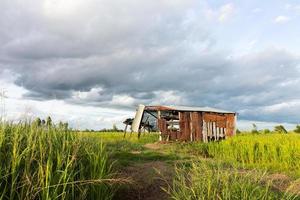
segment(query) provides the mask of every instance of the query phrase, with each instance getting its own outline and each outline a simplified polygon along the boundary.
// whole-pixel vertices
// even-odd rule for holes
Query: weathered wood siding
[[[199,112],[192,112],[191,115],[191,123],[192,131],[191,129],[192,135],[191,141],[201,141],[202,139],[202,127],[203,123],[202,114]]]
[[[187,141],[190,140],[190,134],[191,130],[190,123],[191,119],[190,118],[190,112],[179,112],[179,121],[180,135],[179,139],[183,141]]]
[[[178,116],[179,118],[179,130],[174,130],[167,125],[172,123],[172,121],[166,121],[166,119],[160,118],[158,120],[158,127],[162,134],[163,140],[170,140],[193,141],[202,141],[204,142],[221,140],[234,135],[235,133],[235,114],[226,114],[206,112],[179,112]]]

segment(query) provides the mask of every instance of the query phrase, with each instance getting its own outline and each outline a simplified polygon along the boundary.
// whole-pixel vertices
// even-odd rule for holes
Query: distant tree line
[[[112,128],[105,128],[98,130],[90,129],[86,129],[83,131],[88,132],[123,132],[123,130],[118,128],[116,125],[117,124],[113,124]]]
[[[283,125],[279,125],[275,126],[273,130],[272,131],[269,129],[258,130],[258,129],[256,124],[252,124],[252,128],[251,133],[254,134],[262,134],[277,133],[286,134],[289,132],[286,129]],[[294,128],[293,132],[298,133],[300,133],[300,125],[297,125],[295,129]],[[236,133],[239,134],[244,133],[238,129],[237,128]]]
[[[32,123],[32,124],[37,126],[40,127],[56,127],[60,129],[69,130],[69,124],[66,122],[62,122],[61,120],[58,124],[54,124],[51,117],[49,115],[46,119],[36,118]]]

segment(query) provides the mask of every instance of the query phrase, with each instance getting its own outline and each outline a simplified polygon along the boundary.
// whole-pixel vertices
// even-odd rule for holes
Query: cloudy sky
[[[0,0],[0,88],[6,89],[6,97],[1,106],[5,105],[5,116],[11,120],[18,120],[22,118],[51,115],[55,121],[62,120],[69,121],[73,127],[95,129],[111,127],[114,122],[120,125],[123,119],[134,115],[135,106],[140,103],[149,104],[164,104],[208,106],[239,112],[239,125],[241,129],[251,127],[251,123],[256,122],[259,128],[269,127],[279,123],[292,127],[300,121],[300,1],[293,0],[245,1],[153,0],[10,0]]]

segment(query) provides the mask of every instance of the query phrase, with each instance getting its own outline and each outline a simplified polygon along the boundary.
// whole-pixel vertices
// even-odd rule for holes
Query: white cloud
[[[285,4],[284,8],[288,10],[290,10],[292,7],[292,5],[290,4]]]
[[[278,16],[274,19],[274,23],[281,24],[285,23],[291,20],[290,19],[288,16],[280,15]]]
[[[156,91],[155,94],[156,95],[155,99],[152,103],[153,105],[157,104],[168,105],[180,105],[184,104],[185,101],[181,94],[179,94],[174,91]]]
[[[134,105],[135,103],[135,99],[132,97],[128,95],[114,95],[112,98],[111,105],[124,106],[125,106],[129,107]]]
[[[221,22],[224,22],[230,19],[233,15],[235,11],[235,8],[233,4],[231,3],[227,3],[229,4],[226,4],[220,7],[218,20]]]
[[[300,107],[300,100],[291,100],[293,101],[283,102],[276,104],[268,106],[267,106],[263,109],[267,112],[271,113],[286,112],[288,110],[298,110]]]
[[[233,16],[235,12],[235,7],[233,3],[227,3],[229,4],[225,4],[220,7],[216,9],[211,8],[210,6],[206,5],[206,9],[204,9],[204,16],[209,20],[215,20],[222,23],[227,21],[231,19]]]
[[[286,4],[284,7],[285,9],[291,11],[300,12],[300,5],[298,4],[293,4],[295,5],[290,4]]]
[[[73,94],[72,98],[76,100],[87,100],[94,101],[98,99],[101,92],[103,92],[103,88],[99,87],[97,88],[93,88],[89,91],[85,92],[86,91],[79,91],[73,92]]]
[[[258,13],[263,11],[262,8],[256,7],[258,8],[255,8],[251,11],[254,13]]]
[[[43,10],[46,16],[47,15],[49,17],[63,17],[73,15],[80,10],[80,8],[84,5],[85,1],[79,0],[62,0],[64,1],[56,0],[45,0],[43,3]]]
[[[111,126],[111,122],[118,116],[122,117],[134,110],[134,105],[140,103],[173,104],[211,106],[237,111],[245,109],[249,111],[241,115],[241,119],[255,120],[297,122],[300,108],[296,105],[292,108],[286,107],[290,112],[282,112],[277,106],[269,107],[275,112],[268,112],[264,107],[299,98],[299,57],[296,52],[288,52],[271,48],[261,52],[265,47],[265,30],[260,30],[258,20],[266,20],[264,16],[251,23],[246,18],[252,8],[260,7],[260,5],[245,9],[243,4],[236,3],[220,4],[216,7],[193,0],[180,1],[126,0],[122,1],[82,0],[67,1],[51,0],[30,0],[26,1],[0,0],[0,9],[4,15],[0,20],[0,54],[0,70],[9,69],[17,74],[11,79],[0,77],[0,87],[4,85],[1,80],[6,79],[13,83],[5,86],[9,90],[8,108],[12,117],[22,113],[39,116],[53,115],[55,119],[66,119],[77,126],[77,122],[87,127]],[[229,26],[218,26],[233,19],[236,14],[246,21],[236,20]],[[277,40],[279,36],[275,34],[267,40]],[[236,52],[240,54],[231,59],[227,58]],[[242,26],[246,34],[238,34]],[[241,44],[237,50],[231,49],[237,44]],[[291,12],[290,17],[297,18]],[[281,22],[287,19],[278,18]],[[119,109],[121,113],[115,113]]]

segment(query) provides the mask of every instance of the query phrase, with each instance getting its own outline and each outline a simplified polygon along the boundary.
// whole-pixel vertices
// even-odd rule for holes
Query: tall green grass
[[[245,135],[234,137],[230,139],[217,143],[212,143],[207,145],[208,149],[207,149],[209,156],[226,161],[233,163],[239,163],[243,167],[277,170],[278,171],[291,172],[300,177],[300,135],[292,134],[287,135],[285,134],[269,134],[267,135]]]
[[[186,155],[192,155],[198,157],[204,157],[222,161],[241,168],[260,169],[280,172],[284,172],[296,177],[300,177],[300,134],[246,134],[244,135],[240,135],[218,142],[201,143],[181,144],[176,144],[170,148],[176,152]]]
[[[242,199],[245,200],[254,200],[261,199],[259,200],[276,199],[300,199],[296,195],[285,193],[281,193],[273,191],[269,183],[265,181],[265,173],[259,170],[245,171],[241,171],[237,168],[225,169],[222,164],[210,164],[203,161],[198,162],[194,162],[188,167],[180,165],[176,165],[176,170],[175,177],[172,184],[166,190],[174,200],[211,200],[219,199],[238,200]]]
[[[102,141],[105,143],[109,143],[114,142],[112,143],[123,141],[129,142],[133,144],[137,144],[142,145],[149,143],[153,143],[158,141],[159,135],[159,134],[154,132],[152,133],[148,133],[142,134],[140,138],[138,138],[138,134],[136,133],[131,133],[133,134],[127,133],[125,137],[123,132],[79,132],[79,136],[80,135],[83,137],[87,137],[97,139]]]
[[[21,199],[111,199],[113,195],[111,184],[116,183],[118,180],[113,179],[111,175],[111,167],[104,146],[99,142],[93,140],[80,138],[77,135],[66,130],[57,128],[53,126],[41,127],[28,123],[11,124],[7,123],[0,123],[0,199],[8,200]]]

